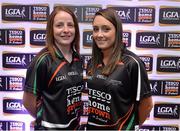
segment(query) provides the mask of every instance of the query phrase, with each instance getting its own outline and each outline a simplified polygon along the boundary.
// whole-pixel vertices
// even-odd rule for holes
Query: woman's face
[[[64,11],[61,11],[59,12],[55,15],[54,20],[53,27],[55,43],[59,45],[66,46],[70,46],[75,37],[75,29],[73,20],[72,16],[68,13]]]
[[[102,16],[101,15],[97,15],[94,20],[93,23],[93,37],[98,47],[99,48],[103,51],[108,50],[112,50],[113,48],[113,47],[115,40],[115,36],[116,30],[113,24],[112,23]]]

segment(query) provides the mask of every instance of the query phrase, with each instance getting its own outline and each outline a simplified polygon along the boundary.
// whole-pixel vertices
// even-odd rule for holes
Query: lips
[[[61,36],[63,40],[64,38],[65,40],[70,38],[72,36]]]
[[[107,41],[105,40],[96,40],[96,42],[101,43],[103,43]]]

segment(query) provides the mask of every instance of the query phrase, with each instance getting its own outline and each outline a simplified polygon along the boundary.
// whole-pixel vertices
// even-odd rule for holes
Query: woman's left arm
[[[151,97],[146,97],[141,100],[140,101],[138,109],[139,109],[139,113],[138,111],[139,117],[139,125],[142,125],[150,113],[153,106],[152,97],[150,96]]]

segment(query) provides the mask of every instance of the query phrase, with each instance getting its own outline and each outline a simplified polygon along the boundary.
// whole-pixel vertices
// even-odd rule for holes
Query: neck
[[[61,52],[67,61],[70,62],[72,61],[72,51],[70,46],[69,45],[65,46],[57,44],[56,44],[58,48]]]
[[[112,58],[112,50],[104,50],[102,51],[103,55],[103,62],[106,66],[107,64],[108,63],[111,58],[112,60],[111,56]]]

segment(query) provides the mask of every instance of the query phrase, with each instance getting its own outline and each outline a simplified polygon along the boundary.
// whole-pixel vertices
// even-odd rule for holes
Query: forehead
[[[113,26],[113,24],[108,20],[104,17],[100,15],[96,15],[98,16],[95,16],[93,23],[93,26],[100,26],[104,25]]]
[[[68,13],[64,11],[60,11],[55,15],[54,20],[55,21],[73,21],[73,20],[72,16]]]

